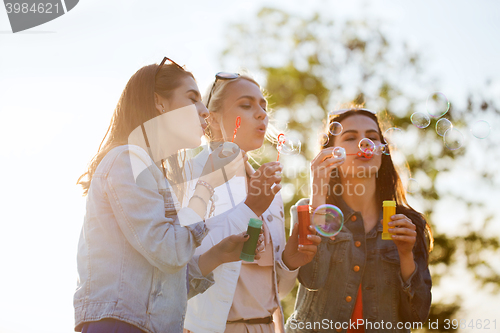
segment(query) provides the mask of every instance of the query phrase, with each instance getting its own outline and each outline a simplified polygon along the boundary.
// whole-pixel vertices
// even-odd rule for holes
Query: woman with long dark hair
[[[388,150],[384,148],[385,154],[379,148],[386,144],[376,114],[370,110],[354,107],[335,112],[329,117],[328,127],[334,122],[340,123],[343,129],[340,135],[329,135],[328,143],[311,163],[312,181],[311,200],[301,199],[296,205],[310,204],[311,211],[324,204],[333,204],[343,212],[345,221],[340,233],[331,238],[323,237],[315,258],[308,264],[301,267],[298,276],[300,283],[294,312],[287,322],[287,332],[410,332],[409,327],[427,319],[431,302],[431,278],[428,267],[428,251],[433,237],[423,216],[408,205],[403,187]],[[392,216],[389,224],[390,240],[382,240],[382,213],[383,201],[396,201],[396,214]],[[360,153],[359,142],[365,138],[370,139],[376,148],[368,154]],[[346,152],[345,156],[333,155],[334,147],[342,147]],[[297,222],[296,207],[292,207],[292,224]]]
[[[249,236],[242,234],[229,236],[200,256],[192,256],[207,233],[204,218],[213,200],[213,189],[225,181],[218,169],[224,165],[227,178],[233,176],[238,167],[238,158],[242,161],[240,151],[231,151],[231,156],[220,158],[221,149],[216,149],[206,165],[193,193],[181,209],[185,182],[190,180],[184,169],[185,155],[178,151],[199,146],[206,126],[205,119],[208,115],[192,74],[173,62],[165,64],[166,57],[160,65],[154,64],[139,69],[129,80],[114,111],[110,125],[96,156],[91,160],[87,172],[78,179],[87,196],[86,213],[78,247],[78,287],[74,296],[75,318],[75,330],[90,333],[130,333],[147,332],[151,333],[182,332],[187,298],[205,290],[214,283],[211,271],[221,263],[238,260],[243,244]]]

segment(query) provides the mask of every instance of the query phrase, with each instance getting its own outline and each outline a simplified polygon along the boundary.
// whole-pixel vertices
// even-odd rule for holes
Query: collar
[[[354,230],[359,228],[363,229],[363,234],[364,232],[363,217],[359,211],[355,211],[345,202],[341,196],[338,196],[338,206],[344,214],[344,225],[353,232],[357,231],[359,230]],[[381,223],[377,223],[376,227],[369,231],[366,235],[367,238],[375,237],[378,232],[383,232],[383,227]],[[383,217],[383,212],[384,211],[380,210],[379,217],[379,222]],[[354,223],[358,221],[360,223]]]

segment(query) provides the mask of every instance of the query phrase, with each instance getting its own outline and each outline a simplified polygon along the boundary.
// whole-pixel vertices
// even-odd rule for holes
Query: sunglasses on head
[[[163,66],[167,60],[171,63],[177,66],[179,69],[184,70],[185,70],[183,66],[181,66],[171,59],[165,56],[157,68],[156,71],[155,75],[157,75],[160,70]]]
[[[360,108],[352,108],[348,109],[341,109],[333,111],[331,111],[327,114],[330,116],[335,116],[343,114],[350,111],[363,111],[368,112],[374,115],[376,115],[376,112],[368,109]]]
[[[220,72],[215,75],[215,80],[210,91],[207,101],[206,106],[207,110],[211,99],[211,97],[215,88],[215,86],[218,80],[231,80],[236,79],[241,75],[237,73]]]

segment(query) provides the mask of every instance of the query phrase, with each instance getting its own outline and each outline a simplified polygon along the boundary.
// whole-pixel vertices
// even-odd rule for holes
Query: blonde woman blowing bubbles
[[[314,245],[298,246],[298,229],[294,229],[288,243],[285,237],[283,202],[279,191],[281,178],[277,173],[283,169],[279,162],[267,162],[255,171],[247,162],[245,175],[229,182],[229,187],[222,186],[215,190],[218,197],[216,208],[226,211],[206,220],[210,232],[196,252],[202,253],[228,235],[240,233],[246,230],[250,218],[257,218],[263,220],[264,249],[259,260],[252,263],[236,262],[219,266],[214,272],[215,284],[204,293],[189,300],[185,323],[185,328],[195,333],[210,332],[280,332],[284,330],[283,315],[279,300],[293,288],[298,268],[307,263],[314,257],[320,240],[319,236],[311,235]],[[210,91],[207,101],[207,107],[210,113],[207,135],[215,148],[223,141],[232,141],[237,117],[241,118],[241,126],[238,130],[234,142],[243,150],[247,152],[258,149],[263,145],[269,120],[267,112],[267,103],[257,82],[247,76],[236,74],[219,73]]]

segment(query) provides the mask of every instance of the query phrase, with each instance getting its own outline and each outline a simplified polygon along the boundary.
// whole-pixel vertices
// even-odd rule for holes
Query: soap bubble
[[[338,122],[332,122],[329,127],[329,131],[331,135],[336,136],[340,135],[341,134],[343,130],[343,126]]]
[[[359,148],[363,153],[373,155],[373,154],[375,150],[375,143],[371,140],[367,138],[364,138],[359,141],[358,146]]]
[[[386,155],[390,155],[389,149],[387,144],[380,143],[382,144],[377,145],[375,150],[375,154],[379,155],[383,154]]]
[[[407,184],[406,189],[408,193],[415,193],[419,191],[420,187],[418,181],[415,179],[411,178],[409,179]]]
[[[397,127],[393,127],[386,130],[383,135],[389,147],[389,150],[393,151],[394,150],[398,148],[402,145],[404,137],[403,136],[403,131]]]
[[[487,138],[489,134],[491,129],[490,125],[487,121],[483,120],[478,120],[473,124],[471,128],[471,132],[476,138],[481,139]]]
[[[447,119],[445,118],[441,118],[443,119],[439,119],[436,124],[436,131],[438,135],[443,136],[444,136],[445,132],[453,126],[451,122]]]
[[[298,140],[293,140],[285,136],[281,140],[282,144],[278,144],[277,148],[280,152],[281,154],[286,155],[295,155],[300,154],[301,148],[301,142]]]
[[[443,93],[439,92],[435,92],[430,95],[427,99],[426,107],[428,112],[430,116],[437,118],[441,117],[442,116],[447,113],[450,107],[450,104],[447,98]]]
[[[429,126],[430,122],[430,118],[426,113],[420,112],[416,112],[412,114],[410,119],[411,119],[412,124],[419,128],[425,128]]]
[[[329,141],[329,137],[328,135],[324,133],[320,133],[318,136],[318,141],[320,145],[324,147],[328,145]]]
[[[329,204],[321,205],[314,210],[312,217],[312,223],[319,234],[326,237],[331,237],[337,235],[341,230],[343,226],[344,222],[344,216],[341,210],[337,206]]]
[[[345,158],[346,156],[346,150],[342,147],[335,147],[333,150],[332,154],[334,157],[341,158]]]
[[[463,146],[465,139],[463,135],[460,131],[455,128],[452,127],[446,131],[443,137],[444,142],[447,148],[451,150],[455,150],[460,148]]]

